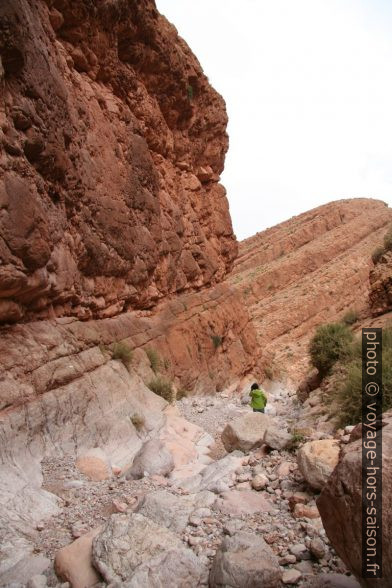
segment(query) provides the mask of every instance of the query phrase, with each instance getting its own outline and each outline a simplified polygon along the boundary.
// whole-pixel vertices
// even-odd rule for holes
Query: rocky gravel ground
[[[58,550],[105,522],[114,513],[130,513],[139,509],[144,497],[159,489],[178,497],[179,504],[185,498],[191,506],[192,516],[187,515],[187,523],[178,533],[185,546],[190,547],[208,572],[224,537],[235,537],[240,531],[263,538],[277,558],[284,576],[281,585],[306,586],[309,579],[323,573],[347,573],[346,568],[329,543],[319,517],[315,502],[316,495],[307,485],[297,466],[296,450],[270,450],[263,447],[246,452],[233,452],[239,459],[239,465],[225,478],[228,492],[205,492],[203,505],[192,503],[193,497],[188,490],[175,486],[168,480],[159,476],[146,477],[140,480],[126,480],[120,476],[98,482],[91,481],[76,469],[73,458],[47,459],[42,462],[44,488],[60,497],[61,511],[59,515],[37,526],[35,552],[53,559]],[[227,453],[221,441],[221,433],[227,423],[251,411],[247,397],[228,395],[224,392],[214,396],[184,398],[177,405],[184,418],[202,427],[214,437],[215,444],[210,452],[214,460],[221,460]],[[294,399],[278,386],[269,392],[269,411],[280,427],[298,419],[299,409]],[[59,586],[53,568],[46,573],[48,586]],[[252,506],[255,495],[259,501],[256,507]],[[223,508],[217,507],[219,494]],[[222,497],[230,498],[228,503]]]
[[[232,487],[247,490],[255,487],[254,481],[258,476],[265,477],[266,483],[263,487],[276,507],[275,512],[260,512],[253,514],[243,514],[235,518],[220,514],[217,526],[212,530],[210,526],[196,530],[197,535],[203,537],[208,533],[204,542],[210,557],[221,540],[224,533],[233,534],[239,530],[261,534],[279,558],[279,563],[284,567],[288,585],[305,586],[311,577],[324,573],[347,573],[346,567],[330,545],[317,512],[315,501],[317,497],[307,485],[297,467],[296,451],[272,451],[266,455],[257,450],[249,453],[249,461],[238,470]],[[223,448],[220,457],[226,454],[220,438],[221,433],[226,423],[249,409],[247,395],[229,398],[224,392],[218,396],[202,398],[185,398],[179,403],[180,409],[185,418],[205,428],[215,439],[218,446]],[[292,424],[299,421],[301,411],[294,394],[289,395],[277,384],[270,389],[267,413],[273,414],[282,425]],[[292,510],[297,500],[305,506],[294,514]],[[203,541],[199,541],[197,551],[201,553]]]

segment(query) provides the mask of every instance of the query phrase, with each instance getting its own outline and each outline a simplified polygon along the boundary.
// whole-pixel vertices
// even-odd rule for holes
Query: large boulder
[[[153,439],[146,442],[135,456],[132,466],[128,470],[124,476],[128,479],[139,479],[147,475],[159,475],[166,476],[174,469],[174,461],[171,452],[167,449],[162,441],[158,439]]]
[[[92,559],[94,565],[107,583],[115,582],[120,583],[134,581],[134,575],[138,574],[144,577],[149,569],[155,578],[148,576],[151,586],[159,586],[158,578],[162,578],[164,573],[160,567],[166,562],[169,570],[172,569],[176,558],[185,562],[184,567],[192,567],[192,573],[196,575],[196,561],[189,554],[189,549],[185,547],[178,537],[169,530],[158,525],[143,515],[137,513],[132,515],[120,514],[112,515],[101,533],[93,540]],[[140,585],[150,585],[141,583]],[[133,583],[132,586],[138,585]]]
[[[340,557],[355,576],[359,579],[362,572],[362,549],[361,545],[362,525],[362,439],[357,440],[344,446],[338,465],[324,487],[317,501],[323,524],[330,542]],[[383,579],[368,579],[362,584],[371,587],[390,587],[392,575],[392,544],[391,540],[392,532],[392,410],[383,415],[382,442],[383,491],[382,496],[382,547]]]
[[[251,412],[239,417],[226,425],[221,435],[221,438],[225,448],[229,452],[238,449],[244,451],[248,451],[263,444],[265,432],[272,424],[272,418],[263,413]]]
[[[266,445],[272,449],[281,450],[290,448],[293,444],[293,436],[286,430],[282,428],[273,427],[269,427],[265,432],[263,441]]]
[[[325,485],[337,464],[339,459],[339,443],[333,439],[326,439],[307,442],[299,449],[297,456],[298,466],[307,483],[314,489],[319,490]]]
[[[202,580],[208,579],[208,570],[191,549],[173,549],[165,552],[151,559],[138,567],[136,571],[133,575],[131,581],[122,584],[122,588],[152,588],[165,586],[172,588],[196,588],[201,585],[205,586],[207,584]]]
[[[210,588],[224,588],[228,587],[243,588],[276,588],[280,583],[282,576],[282,572],[277,558],[262,537],[244,532],[240,532],[232,537],[225,537],[214,559],[210,574]]]
[[[178,484],[180,487],[193,493],[207,490],[218,493],[224,490],[227,490],[232,479],[235,471],[242,463],[242,458],[234,455],[226,455],[225,457],[210,464],[203,469],[200,473],[186,479]]]
[[[175,532],[182,532],[188,523],[189,517],[194,508],[193,502],[191,498],[186,496],[176,496],[164,490],[157,490],[157,491],[147,494],[136,511],[151,519],[156,523],[169,529]]]
[[[58,551],[55,557],[55,570],[59,578],[65,582],[69,582],[73,588],[89,588],[93,586],[102,579],[92,564],[91,558],[92,552],[92,543],[95,536],[102,531],[102,527],[98,527],[77,539],[72,543],[64,547]]]

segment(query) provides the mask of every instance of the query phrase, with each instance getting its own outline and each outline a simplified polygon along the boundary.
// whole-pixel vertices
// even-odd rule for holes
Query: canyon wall
[[[212,285],[220,281],[231,267],[237,251],[225,191],[219,179],[228,145],[225,104],[220,95],[212,89],[198,62],[172,26],[157,11],[153,1],[122,0],[99,2],[55,0],[7,0],[0,5],[1,108],[0,113],[1,174],[0,199],[0,322],[74,316],[82,320],[114,316],[123,311],[154,306],[158,300],[172,294]]]
[[[37,557],[33,550],[37,524],[59,511],[57,497],[42,490],[41,460],[55,456],[77,457],[98,446],[121,472],[129,465],[145,441],[175,434],[167,421],[166,402],[146,387],[155,378],[171,381],[177,391],[211,392],[225,388],[253,369],[257,350],[255,334],[239,293],[222,281],[232,267],[238,248],[232,229],[225,189],[219,182],[228,145],[225,101],[210,85],[199,64],[173,26],[157,12],[153,0],[107,0],[97,3],[86,0],[7,0],[0,5],[0,491],[0,584]],[[128,366],[112,355],[119,341],[134,353]],[[159,369],[153,370],[146,351],[159,358]],[[133,416],[146,424],[142,432],[132,420]]]
[[[259,366],[268,374],[290,379],[296,385],[309,368],[307,348],[309,340],[318,324],[340,320],[348,310],[355,310],[359,318],[366,318],[371,312],[368,302],[370,288],[369,272],[373,267],[371,256],[376,247],[383,241],[383,237],[392,220],[392,211],[381,201],[370,199],[353,199],[332,202],[292,218],[274,227],[259,233],[241,243],[239,255],[229,281],[241,294],[252,317],[252,323],[256,330],[260,355]],[[375,272],[387,276],[387,258],[370,277],[372,284],[376,281]],[[384,308],[388,305],[385,283],[389,283],[386,277],[379,289],[382,293]]]

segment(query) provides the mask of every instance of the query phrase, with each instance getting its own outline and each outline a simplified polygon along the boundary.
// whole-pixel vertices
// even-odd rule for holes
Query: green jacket
[[[255,409],[264,409],[267,403],[267,399],[265,393],[260,389],[250,390],[251,402],[251,407]]]

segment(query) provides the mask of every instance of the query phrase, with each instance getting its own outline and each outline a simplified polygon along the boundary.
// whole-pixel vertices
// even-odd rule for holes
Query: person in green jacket
[[[256,382],[251,386],[250,397],[251,395],[251,400],[250,404],[254,412],[260,412],[264,413],[266,404],[267,404],[267,400],[266,396],[264,392]]]

